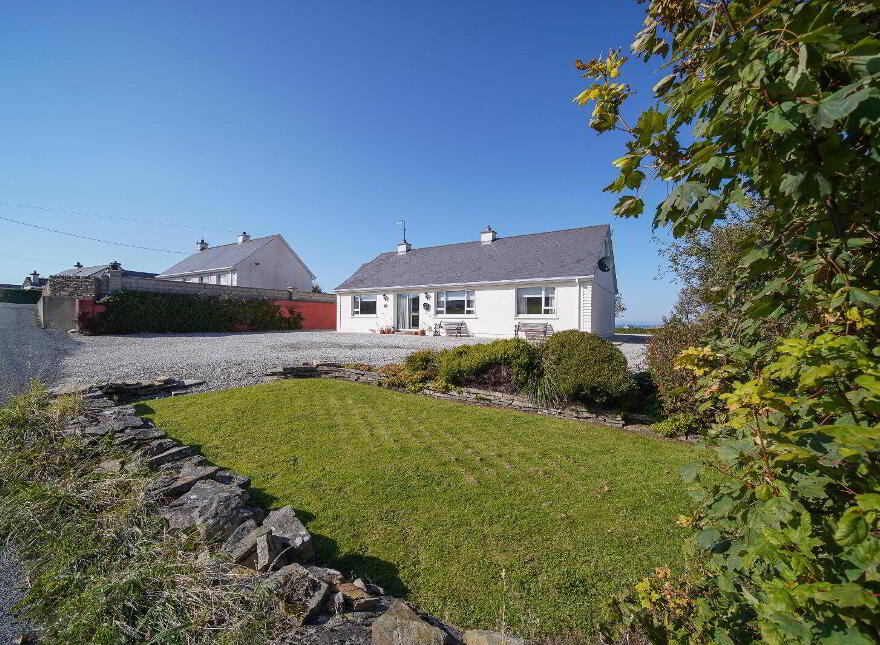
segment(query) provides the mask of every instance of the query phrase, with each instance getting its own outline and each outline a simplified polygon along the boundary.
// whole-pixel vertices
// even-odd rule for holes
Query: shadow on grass
[[[316,559],[319,564],[339,570],[348,577],[353,579],[359,577],[383,587],[386,593],[405,599],[409,594],[409,589],[399,577],[399,568],[395,564],[366,554],[354,553],[340,554],[337,542],[332,538],[323,534],[311,533],[316,555]],[[248,489],[250,501],[268,512],[279,499],[261,487],[252,485]],[[156,411],[144,401],[134,404],[135,414],[142,416],[151,414]],[[306,526],[315,518],[314,514],[304,509],[294,508],[296,515]],[[201,444],[191,444],[196,454],[204,457]],[[225,468],[223,464],[215,463],[205,457],[209,465]]]

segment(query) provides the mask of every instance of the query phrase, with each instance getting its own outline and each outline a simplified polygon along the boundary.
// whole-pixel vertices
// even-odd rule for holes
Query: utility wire
[[[0,201],[0,205],[21,208],[25,208],[45,211],[71,214],[106,219],[124,221],[162,226],[190,229],[204,231],[235,233],[240,232],[233,230],[189,225],[117,216],[99,214],[74,210],[51,208],[34,205]]]
[[[6,254],[0,254],[0,257],[24,261],[28,261],[35,262],[41,264],[47,264],[59,266],[68,266],[64,263],[60,263],[56,261],[50,261],[32,258],[18,256]]]
[[[3,220],[34,228],[72,237],[113,245],[144,250],[155,251],[175,254],[190,255],[187,252],[147,247],[131,244],[100,239],[59,230],[13,219],[11,218],[0,216],[0,220]]]

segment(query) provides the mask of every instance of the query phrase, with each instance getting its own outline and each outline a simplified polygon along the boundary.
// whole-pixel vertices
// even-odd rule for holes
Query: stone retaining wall
[[[627,422],[623,415],[602,411],[593,411],[579,405],[574,405],[563,408],[547,408],[536,405],[525,397],[475,388],[463,387],[444,392],[425,387],[420,393],[437,398],[517,410],[562,418],[587,421],[615,427],[624,427]],[[310,378],[323,377],[364,383],[379,386],[385,386],[385,377],[377,372],[348,368],[336,363],[318,363],[285,367],[267,373],[268,378]],[[640,421],[640,418],[632,417],[632,421]]]
[[[358,577],[352,580],[340,571],[316,565],[312,536],[290,505],[267,513],[250,501],[250,478],[210,463],[191,446],[183,445],[135,413],[131,406],[116,406],[110,397],[165,385],[169,378],[156,382],[108,383],[81,389],[85,405],[82,413],[66,425],[65,433],[93,449],[98,470],[110,473],[153,471],[155,475],[141,502],[163,517],[171,530],[188,532],[206,548],[206,565],[217,574],[217,587],[267,589],[278,597],[296,628],[280,640],[293,643],[341,643],[355,645],[527,645],[525,641],[504,633],[481,630],[464,630],[418,610],[410,604],[386,594],[382,588]]]

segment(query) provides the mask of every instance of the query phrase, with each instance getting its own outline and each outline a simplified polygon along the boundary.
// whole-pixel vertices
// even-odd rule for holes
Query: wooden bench
[[[518,322],[515,326],[515,337],[521,337],[529,341],[538,340],[544,340],[554,333],[553,327],[548,323],[540,323]]]
[[[442,321],[437,326],[435,335],[440,335],[440,330],[444,331],[446,336],[454,336],[459,337],[470,336],[466,323],[462,321],[458,322],[446,321]]]

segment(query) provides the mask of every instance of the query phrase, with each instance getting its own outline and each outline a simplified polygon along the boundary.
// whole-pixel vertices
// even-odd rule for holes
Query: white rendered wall
[[[284,289],[293,288],[303,291],[310,291],[312,286],[312,279],[308,270],[297,258],[280,238],[276,238],[242,262],[237,267],[237,286],[276,289]]]
[[[492,337],[513,337],[516,322],[549,322],[556,331],[583,328],[581,292],[583,284],[572,282],[546,282],[518,283],[514,286],[502,286],[471,288],[475,293],[475,315],[435,315],[436,290],[429,291],[426,299],[425,290],[419,291],[420,327],[430,329],[436,323],[443,321],[464,321],[472,335]],[[395,295],[406,291],[363,292],[377,294],[377,315],[352,316],[352,295],[348,293],[338,296],[338,327],[339,331],[368,332],[395,325]],[[556,287],[556,313],[552,315],[516,315],[516,287],[551,286]],[[429,305],[429,311],[423,309],[426,301]],[[457,290],[456,287],[445,287],[446,290]],[[389,296],[386,301],[383,294]],[[586,330],[590,324],[588,319]]]

